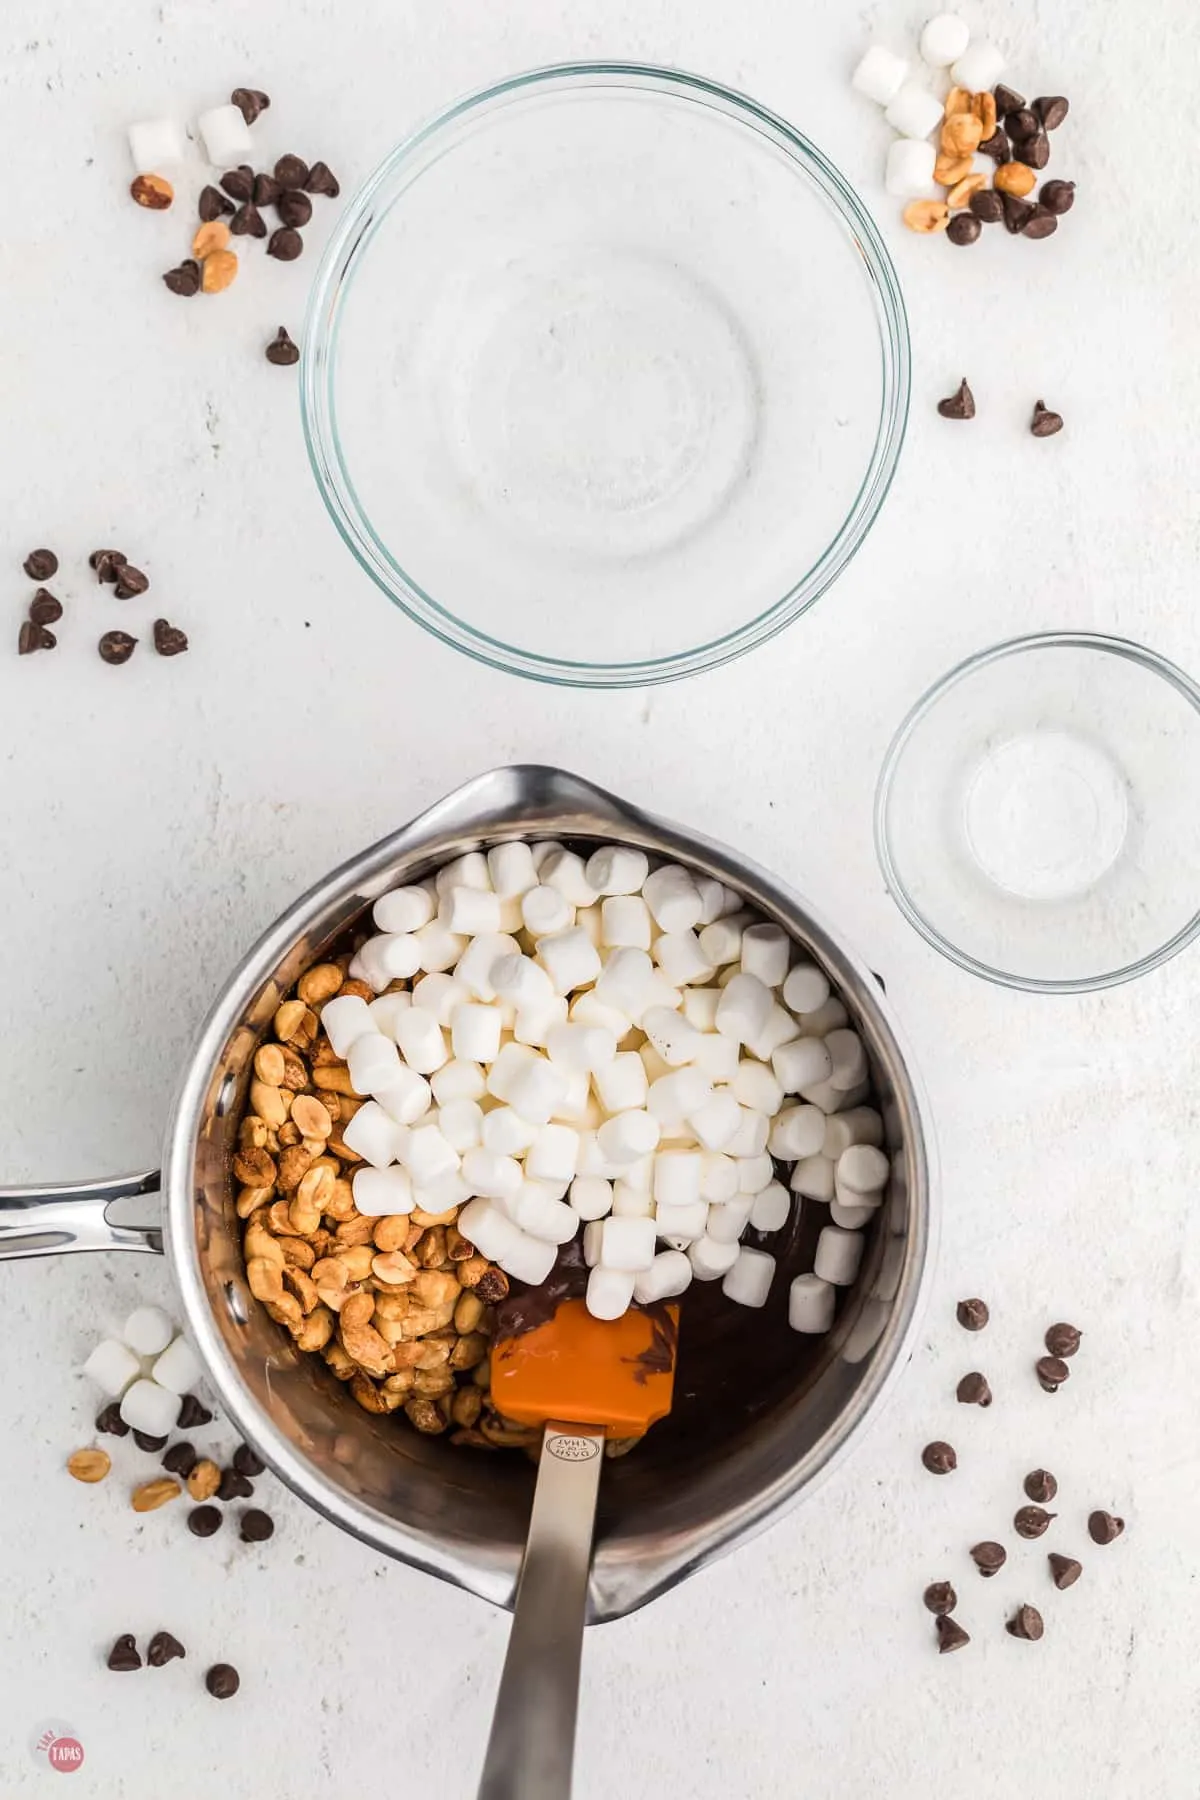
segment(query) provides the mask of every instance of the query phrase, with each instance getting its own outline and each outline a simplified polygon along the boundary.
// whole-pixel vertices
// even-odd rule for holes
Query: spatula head
[[[549,1321],[518,1335],[496,1340],[491,1356],[491,1392],[494,1405],[507,1418],[537,1426],[552,1420],[604,1426],[609,1437],[637,1437],[669,1412],[672,1400],[678,1327],[678,1307],[659,1303],[647,1310],[632,1308],[617,1320],[594,1319],[581,1299],[563,1301]]]

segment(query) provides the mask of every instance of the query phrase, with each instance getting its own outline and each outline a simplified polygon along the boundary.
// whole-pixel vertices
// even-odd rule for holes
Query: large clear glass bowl
[[[868,212],[837,171],[797,130],[746,98],[709,81],[656,67],[591,63],[524,73],[452,106],[396,148],[348,206],[317,277],[306,333],[301,396],[310,459],[330,515],[361,565],[396,604],[436,636],[488,664],[545,681],[609,688],[663,681],[716,666],[771,638],[815,601],[855,553],[887,492],[903,437],[909,390],[908,331],[895,271]]]

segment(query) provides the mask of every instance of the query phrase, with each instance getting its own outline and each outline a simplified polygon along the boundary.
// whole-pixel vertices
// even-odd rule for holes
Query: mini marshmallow
[[[905,199],[928,197],[933,189],[936,150],[932,142],[906,137],[899,137],[890,144],[887,154],[885,170],[885,189],[891,195]],[[807,1010],[794,1001],[788,1000],[788,1005],[801,1012]]]
[[[559,840],[543,840],[532,844],[531,849],[531,854],[536,872],[540,872],[543,862],[554,853],[563,850],[565,847]]]
[[[611,1213],[614,1217],[651,1218],[656,1214],[654,1204],[649,1191],[624,1179],[617,1179],[613,1184],[613,1198]]]
[[[538,1127],[523,1119],[510,1106],[500,1106],[483,1114],[481,1132],[481,1146],[494,1154],[505,1156],[522,1156],[537,1136]]]
[[[716,1243],[734,1244],[738,1242],[749,1221],[754,1203],[754,1196],[744,1195],[720,1204],[708,1205],[706,1222],[702,1228]],[[694,1236],[702,1235],[698,1231]]]
[[[785,1094],[798,1094],[802,1088],[828,1081],[833,1067],[832,1055],[822,1038],[799,1037],[776,1048],[772,1058],[772,1067]]]
[[[579,908],[593,906],[599,897],[588,879],[582,858],[572,851],[561,849],[544,858],[537,872],[540,885],[549,887],[559,893],[572,907]]]
[[[704,1153],[700,1193],[706,1201],[717,1204],[729,1202],[738,1195],[738,1173],[736,1161],[729,1156],[717,1153]]]
[[[606,897],[600,908],[601,918],[600,935],[602,944],[607,947],[629,947],[649,951],[652,937],[652,922],[650,912],[644,901],[636,895]]]
[[[543,1050],[550,1034],[558,1025],[568,1020],[567,1000],[552,993],[547,1000],[522,1007],[517,1010],[513,1024],[513,1035],[519,1045]]]
[[[567,1184],[573,1181],[577,1168],[579,1150],[579,1134],[568,1126],[561,1124],[547,1124],[538,1131],[525,1159],[525,1172],[528,1179]]]
[[[858,1231],[870,1223],[878,1209],[874,1206],[843,1202],[836,1197],[830,1206],[830,1217],[834,1225],[850,1231]]]
[[[610,1114],[644,1107],[648,1094],[648,1084],[644,1064],[636,1052],[618,1052],[611,1062],[593,1072],[592,1084],[602,1104]]]
[[[451,1048],[454,1059],[483,1064],[488,1064],[495,1060],[500,1048],[501,1020],[499,1011],[496,1007],[475,1002],[458,1005],[451,1018]]]
[[[600,1266],[593,1268],[589,1276],[585,1299],[586,1306],[590,1313],[599,1319],[610,1320],[623,1316],[634,1298],[635,1278],[633,1273]]]
[[[443,866],[434,877],[434,886],[439,897],[454,887],[462,886],[490,892],[491,882],[486,859],[482,852],[473,851]]]
[[[371,966],[386,975],[390,981],[411,979],[421,967],[422,947],[415,934],[385,934],[367,941],[361,954],[368,959]]]
[[[609,1031],[618,1045],[631,1029],[631,1021],[625,1014],[600,1000],[592,989],[572,998],[569,1005],[569,1018],[571,1023],[592,1026],[598,1026]]]
[[[459,1172],[460,1158],[435,1125],[422,1125],[411,1130],[399,1153],[399,1159],[408,1171],[415,1186],[427,1186],[444,1176]],[[481,1152],[467,1152],[476,1155]]]
[[[670,1069],[650,1081],[646,1104],[666,1132],[681,1129],[689,1113],[703,1110],[714,1098],[712,1086],[701,1071],[692,1067],[684,1067],[677,1070]],[[643,1046],[639,1052],[645,1065],[647,1048],[657,1058],[652,1046]]]
[[[766,1026],[774,1003],[772,992],[757,977],[738,972],[725,986],[717,1007],[716,1022],[718,1033],[745,1045]]]
[[[832,1201],[834,1194],[834,1163],[821,1153],[797,1160],[792,1170],[789,1183],[792,1192],[803,1197],[824,1202]]]
[[[241,110],[233,104],[226,104],[207,110],[198,116],[196,124],[208,161],[217,168],[230,169],[243,162],[251,160],[255,153],[254,139]]]
[[[343,1061],[354,1042],[363,1037],[377,1034],[377,1028],[367,1003],[358,995],[343,995],[331,999],[322,1007],[321,1022],[336,1057]]]
[[[639,1020],[648,1005],[653,1004],[652,997],[656,984],[654,968],[649,955],[643,950],[622,947],[609,951],[595,986],[595,995],[604,1005],[612,1007],[631,1020]]]
[[[567,1074],[565,1090],[561,1099],[555,1104],[551,1116],[552,1122],[572,1125],[578,1128],[586,1126],[596,1128],[603,1120],[603,1111],[591,1092],[589,1077],[584,1070]]]
[[[468,1150],[480,1146],[482,1142],[483,1113],[476,1101],[465,1099],[451,1102],[440,1108],[437,1120],[438,1128],[451,1146],[461,1155]]]
[[[703,1158],[700,1152],[676,1150],[664,1151],[660,1150],[653,1160],[653,1196],[658,1206],[668,1205],[679,1207],[700,1202]],[[671,1231],[680,1232],[682,1228],[673,1226]]]
[[[399,1079],[401,1068],[400,1054],[395,1042],[379,1033],[356,1039],[346,1056],[350,1082],[359,1095],[370,1095],[386,1089]]]
[[[654,1213],[656,1230],[659,1237],[674,1243],[690,1243],[705,1233],[710,1209],[705,1201],[698,1199],[689,1203],[658,1203]]]
[[[698,1030],[706,1034],[715,1032],[716,1009],[720,998],[720,991],[714,988],[688,987],[683,996],[683,1012],[686,1019]]]
[[[202,1380],[204,1371],[199,1358],[186,1337],[180,1335],[157,1358],[151,1367],[151,1377],[161,1388],[169,1390],[172,1395],[181,1397],[192,1389]],[[153,1429],[151,1435],[161,1435],[160,1431]],[[172,1425],[177,1415],[177,1409],[172,1418]],[[151,1429],[143,1425],[142,1430]]]
[[[829,999],[831,990],[829,981],[823,970],[813,963],[801,961],[792,967],[783,984],[782,997],[785,1004],[795,1013],[804,1014],[815,1011]]]
[[[702,954],[713,967],[721,967],[737,962],[740,954],[744,924],[749,915],[737,915],[719,919],[699,931],[698,940]]]
[[[715,968],[705,959],[695,932],[690,930],[681,932],[663,932],[652,945],[652,956],[668,981],[680,988],[692,983],[699,986],[711,979]]]
[[[407,1128],[398,1122],[375,1100],[369,1100],[360,1108],[342,1132],[342,1140],[346,1146],[373,1166],[379,1168],[387,1167],[398,1159],[407,1142]]]
[[[160,173],[168,167],[184,161],[187,154],[186,138],[180,125],[171,118],[136,123],[128,128],[128,140],[132,163],[136,174]],[[244,120],[238,114],[239,123],[244,127]]]
[[[682,1294],[690,1284],[693,1277],[692,1267],[686,1255],[676,1249],[657,1252],[650,1268],[637,1274],[634,1281],[633,1298],[643,1306]]]
[[[958,61],[966,52],[970,39],[970,30],[965,21],[956,14],[943,13],[928,20],[920,34],[919,47],[921,56],[929,66],[940,69]]]
[[[651,1006],[645,1013],[641,1022],[647,1037],[665,1062],[673,1067],[689,1063],[694,1060],[701,1035],[681,1013],[664,1006]]]
[[[449,1172],[421,1185],[413,1185],[414,1207],[435,1215],[463,1205],[472,1198],[472,1191],[459,1172]]]
[[[679,932],[691,930],[700,925],[703,907],[700,893],[690,872],[678,865],[668,864],[650,873],[643,884],[643,895],[655,920],[663,932]]]
[[[400,1064],[393,1080],[376,1091],[373,1098],[386,1114],[399,1126],[412,1126],[427,1113],[431,1103],[432,1091],[429,1083],[406,1065]]]
[[[379,930],[386,933],[414,933],[433,919],[436,909],[434,898],[426,888],[419,886],[407,886],[392,891],[376,901],[372,910],[373,921]]]
[[[954,84],[975,93],[993,89],[1004,71],[1006,58],[991,41],[983,40],[972,44],[954,62],[951,68],[951,76]]]
[[[584,1221],[593,1221],[601,1219],[611,1212],[613,1204],[613,1184],[602,1176],[576,1176],[569,1189],[569,1203],[578,1218]]]
[[[783,1100],[783,1088],[772,1070],[764,1064],[745,1058],[740,1064],[732,1085],[732,1091],[739,1104],[771,1116],[778,1112]]]
[[[737,1128],[723,1148],[725,1153],[736,1158],[758,1157],[766,1150],[770,1125],[765,1115],[739,1105],[739,1120]]]
[[[833,1324],[836,1307],[836,1288],[812,1273],[799,1275],[790,1284],[788,1315],[791,1330],[807,1335],[825,1335]]]
[[[558,933],[574,925],[575,909],[557,889],[540,885],[526,892],[521,901],[522,916],[526,930],[537,940],[544,935]]]
[[[514,937],[500,932],[484,932],[473,938],[455,966],[454,973],[456,980],[468,989],[472,998],[489,1003],[496,999],[496,992],[491,981],[491,973],[497,961],[508,954],[520,954],[520,945]]]
[[[746,1047],[754,1060],[768,1064],[779,1047],[802,1036],[800,1024],[789,1010],[776,1002],[773,1006],[763,1029],[748,1042]]]
[[[658,1145],[660,1134],[658,1122],[648,1112],[641,1110],[630,1110],[614,1114],[597,1130],[597,1142],[608,1163],[619,1168],[653,1151]]]
[[[550,976],[541,965],[518,951],[498,957],[490,969],[488,978],[496,995],[521,1007],[541,1005],[553,997],[554,991]]]
[[[767,1252],[743,1246],[739,1251],[736,1261],[725,1276],[722,1285],[723,1294],[735,1303],[752,1308],[761,1308],[766,1303],[776,1268],[776,1259]]]
[[[831,995],[821,1006],[801,1018],[802,1036],[824,1038],[833,1030],[843,1028],[849,1024],[849,1017],[844,1006],[840,1000]]]
[[[547,1125],[556,1107],[566,1095],[567,1079],[563,1071],[535,1052],[529,1062],[518,1069],[507,1084],[507,1092],[503,1096],[517,1113],[535,1126]]]
[[[580,1131],[580,1145],[577,1168],[581,1176],[593,1176],[611,1180],[618,1172],[609,1163],[599,1146],[596,1128],[585,1128]]]
[[[448,973],[438,972],[425,975],[412,985],[411,1004],[432,1015],[440,1027],[448,1027],[455,1009],[469,1000],[468,990]]]
[[[487,1091],[484,1070],[475,1064],[454,1060],[445,1064],[431,1076],[429,1085],[439,1106],[461,1099],[481,1100]]]
[[[599,1264],[602,1241],[603,1221],[597,1220],[586,1223],[581,1238],[583,1257],[587,1267],[594,1268]]]
[[[492,889],[502,901],[519,899],[538,884],[538,875],[531,848],[521,840],[494,845],[485,855]]]
[[[601,1224],[601,1263],[604,1268],[635,1273],[648,1269],[654,1260],[656,1235],[654,1220],[647,1218],[609,1216]]]
[[[456,1222],[458,1231],[474,1245],[478,1253],[494,1261],[498,1261],[519,1244],[521,1236],[519,1229],[501,1209],[488,1200],[475,1197],[464,1206]]]
[[[814,1260],[814,1271],[817,1276],[835,1286],[851,1286],[856,1279],[862,1258],[865,1240],[860,1232],[850,1231],[831,1225],[823,1228],[818,1238]]]
[[[469,1150],[462,1157],[461,1174],[476,1196],[496,1200],[510,1200],[518,1193],[524,1177],[521,1165],[514,1157],[497,1154],[480,1146]]]
[[[892,101],[908,76],[909,62],[882,46],[871,46],[860,60],[851,78],[851,87],[884,108]]]
[[[764,1153],[756,1156],[737,1159],[739,1190],[740,1194],[753,1196],[762,1191],[772,1180],[774,1171],[771,1156]]]
[[[368,1004],[368,1011],[376,1028],[382,1035],[395,1041],[394,1032],[395,1020],[400,1013],[409,1009],[413,1003],[412,996],[407,990],[383,995]]]
[[[445,891],[441,897],[438,910],[438,921],[450,931],[469,936],[498,932],[500,927],[500,900],[493,892],[462,886],[455,886]]]
[[[826,1120],[823,1153],[836,1162],[852,1145],[865,1144],[877,1147],[883,1143],[883,1121],[878,1112],[869,1107],[857,1107]]]
[[[397,1016],[396,1025],[397,1043],[407,1065],[419,1074],[427,1076],[434,1072],[450,1059],[443,1032],[432,1015],[415,1006]]]
[[[772,1181],[753,1197],[749,1219],[753,1229],[760,1232],[769,1233],[783,1229],[790,1217],[792,1204],[790,1195],[779,1181]]]
[[[509,1204],[509,1212],[515,1223],[525,1232],[543,1242],[558,1246],[574,1238],[579,1224],[579,1217],[571,1208],[536,1181],[524,1181]]]
[[[354,1203],[359,1213],[368,1217],[403,1215],[411,1212],[414,1202],[411,1180],[406,1170],[394,1165],[386,1169],[372,1168],[358,1168],[353,1175],[352,1184]]]
[[[467,941],[464,937],[450,932],[435,919],[413,933],[419,945],[420,960],[419,967],[427,973],[438,973],[446,971],[457,964],[467,949]]]
[[[586,880],[597,896],[633,896],[639,893],[649,873],[648,857],[641,851],[627,846],[606,846],[592,853],[586,865]]]
[[[655,1083],[675,1073],[669,1064],[667,1064],[649,1040],[644,1040],[637,1048],[637,1052],[643,1063],[648,1081],[652,1090]]]
[[[737,1260],[739,1252],[737,1243],[721,1243],[706,1233],[689,1244],[686,1253],[691,1264],[695,1280],[710,1281],[723,1277]]]
[[[557,1259],[558,1249],[556,1244],[535,1237],[519,1230],[516,1242],[506,1248],[503,1255],[494,1259],[509,1275],[532,1286],[540,1286],[547,1278]]]
[[[783,1161],[793,1161],[821,1154],[824,1148],[826,1117],[819,1109],[811,1105],[789,1106],[777,1114],[772,1123],[768,1139],[768,1148],[771,1154]]]
[[[349,963],[348,974],[350,978],[367,983],[376,995],[382,995],[390,984],[392,978],[380,965],[377,959],[376,948],[384,940],[377,938],[368,941]]]
[[[866,1144],[850,1145],[837,1161],[835,1174],[839,1185],[860,1195],[880,1195],[890,1175],[890,1163],[888,1157],[878,1148]]]
[[[120,1414],[124,1422],[134,1430],[156,1437],[166,1437],[176,1425],[182,1405],[182,1390],[178,1393],[153,1380],[144,1378],[135,1381],[126,1391],[120,1403]]]
[[[711,1033],[703,1032],[696,1050],[695,1063],[714,1084],[733,1081],[739,1062],[739,1044],[735,1038],[724,1036],[715,1030]]]
[[[746,974],[755,976],[769,988],[781,988],[787,974],[790,955],[790,939],[780,926],[770,923],[761,923],[747,927],[743,933],[740,957],[742,968]]]
[[[816,1106],[827,1115],[856,1107],[869,1096],[869,1082],[864,1081],[857,1086],[844,1091],[839,1090],[831,1081],[815,1084],[801,1090],[801,1097],[808,1103]]]
[[[620,1168],[620,1179],[630,1186],[648,1195],[652,1192],[655,1157],[653,1153],[649,1153]]]
[[[136,1309],[128,1316],[122,1329],[122,1337],[125,1343],[140,1356],[154,1356],[165,1349],[175,1335],[175,1326],[168,1314],[159,1307],[145,1306]]]
[[[601,973],[601,957],[586,932],[577,925],[561,933],[544,936],[538,940],[538,960],[545,969],[557,994],[566,995],[576,989],[590,985]]]
[[[924,140],[941,124],[944,114],[942,102],[919,81],[909,79],[904,82],[885,110],[885,120],[903,139]]]
[[[575,1023],[562,1023],[553,1027],[548,1034],[546,1048],[551,1061],[562,1068],[568,1075],[580,1073],[588,1075],[612,1062],[616,1052],[616,1039],[612,1031],[606,1028]]]
[[[828,1083],[840,1094],[860,1086],[867,1076],[868,1068],[866,1053],[860,1038],[853,1030],[839,1029],[829,1033],[824,1041],[832,1059],[832,1068]]]
[[[83,1365],[83,1372],[109,1397],[118,1397],[140,1374],[139,1360],[126,1345],[114,1339],[104,1339],[95,1347]]]

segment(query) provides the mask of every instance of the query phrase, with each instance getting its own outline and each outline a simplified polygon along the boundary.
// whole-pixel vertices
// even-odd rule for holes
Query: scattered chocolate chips
[[[236,1669],[231,1665],[220,1663],[209,1668],[205,1677],[205,1686],[212,1697],[224,1700],[232,1697],[237,1693],[240,1686],[240,1678]]]
[[[1049,141],[1044,132],[1040,132],[1024,141],[1021,146],[1020,160],[1027,166],[1037,171],[1044,169],[1048,164],[1050,157],[1050,148]]]
[[[267,224],[252,200],[247,200],[236,209],[230,222],[230,231],[235,235],[247,235],[261,239],[267,235]]]
[[[252,125],[262,113],[270,107],[270,98],[264,91],[240,87],[232,91],[230,101],[241,113],[247,125]]]
[[[1020,143],[1037,135],[1040,129],[1040,120],[1032,110],[1025,106],[1011,110],[1003,115],[1003,126],[1010,138],[1016,142]]]
[[[192,297],[199,292],[201,284],[201,272],[199,263],[193,259],[187,259],[179,265],[163,274],[162,279],[170,292],[183,297]]]
[[[118,571],[125,565],[127,560],[123,552],[112,549],[103,549],[92,552],[89,558],[89,567],[96,573],[98,581],[102,584],[113,584],[118,578]]]
[[[191,1443],[184,1441],[171,1446],[162,1459],[163,1468],[185,1480],[195,1466],[199,1456]]]
[[[167,620],[161,618],[154,621],[153,632],[153,640],[155,651],[161,656],[170,657],[186,652],[189,646],[186,633],[181,629],[170,625]]]
[[[987,139],[982,141],[978,147],[980,153],[992,159],[999,166],[1012,161],[1012,152],[1010,140],[1003,129],[997,128]]]
[[[273,205],[283,190],[272,175],[266,172],[261,172],[255,176],[252,198],[255,205],[261,207]]]
[[[239,203],[243,203],[252,199],[254,179],[254,171],[247,165],[239,165],[236,169],[226,172],[221,178],[219,186],[230,198]]]
[[[977,241],[982,232],[982,222],[976,214],[969,210],[961,210],[953,215],[947,227],[947,239],[956,246],[968,246]]]
[[[169,1631],[159,1631],[152,1638],[148,1646],[146,1660],[150,1667],[162,1667],[171,1660],[186,1657],[186,1649]]]
[[[312,203],[307,193],[300,189],[288,189],[281,193],[274,205],[277,215],[283,225],[298,228],[308,224],[312,215]]]
[[[57,572],[59,565],[57,556],[50,549],[40,548],[34,550],[28,555],[23,564],[24,573],[32,580],[40,583],[52,578]]]
[[[943,1615],[936,1618],[935,1623],[939,1655],[950,1653],[962,1648],[970,1641],[969,1635],[950,1615]]]
[[[989,1310],[985,1302],[977,1298],[961,1300],[956,1307],[956,1319],[961,1327],[972,1332],[982,1331],[987,1325],[990,1317]]]
[[[291,227],[281,227],[272,233],[267,246],[267,254],[278,260],[287,262],[297,259],[303,251],[303,241],[299,232]]]
[[[253,1495],[253,1484],[241,1473],[233,1467],[223,1470],[216,1497],[226,1503],[239,1498],[247,1498]]]
[[[231,213],[235,210],[232,201],[215,186],[208,184],[201,191],[198,202],[198,215],[201,222],[208,223]]]
[[[1052,211],[1039,203],[1034,205],[1025,220],[1022,230],[1022,235],[1034,240],[1040,240],[1054,234],[1058,228],[1058,218]]]
[[[1026,99],[1005,84],[1001,83],[994,88],[993,93],[998,116],[1004,116],[1011,112],[1016,112],[1026,108]]]
[[[1097,1510],[1090,1514],[1088,1520],[1088,1532],[1093,1541],[1099,1545],[1108,1545],[1115,1541],[1124,1532],[1125,1524],[1123,1519],[1105,1511]]]
[[[1026,1641],[1039,1641],[1044,1633],[1044,1623],[1040,1612],[1033,1606],[1025,1604],[1019,1607],[1013,1618],[1006,1623],[1006,1630],[1012,1637]]]
[[[216,1506],[205,1504],[194,1508],[188,1513],[187,1523],[189,1531],[194,1535],[201,1538],[211,1537],[219,1530],[223,1522],[222,1514]]]
[[[42,626],[53,624],[63,617],[63,608],[61,602],[45,588],[38,588],[29,606],[29,618],[35,623]]]
[[[249,1445],[242,1443],[235,1451],[231,1460],[233,1468],[239,1473],[249,1478],[256,1478],[265,1472],[265,1463]]]
[[[335,199],[340,193],[340,184],[325,162],[317,161],[312,165],[306,181],[301,184],[308,192]]]
[[[1026,222],[1033,209],[1032,204],[1019,196],[1005,192],[1002,199],[1005,229],[1011,234],[1016,235],[1023,231]]]
[[[1056,1497],[1058,1490],[1057,1479],[1047,1470],[1039,1468],[1032,1471],[1024,1477],[1023,1488],[1029,1500],[1041,1504],[1048,1503]]]
[[[123,560],[115,571],[115,595],[117,599],[123,600],[135,597],[147,591],[150,584],[149,579],[141,570]]]
[[[310,179],[310,167],[301,159],[293,154],[287,154],[278,159],[274,166],[274,176],[284,189],[304,188]]]
[[[1074,181],[1054,179],[1044,183],[1039,191],[1038,202],[1049,211],[1057,215],[1061,215],[1069,211],[1074,203],[1076,185]]]
[[[124,664],[132,656],[138,640],[127,633],[119,630],[106,632],[99,640],[98,649],[101,659],[106,663],[114,665]]]
[[[166,1436],[156,1436],[135,1429],[133,1433],[135,1442],[139,1448],[147,1452],[156,1453],[164,1448],[168,1440]]]
[[[1052,1579],[1056,1588],[1061,1591],[1071,1587],[1079,1578],[1082,1573],[1082,1564],[1075,1559],[1051,1552],[1048,1557]]]
[[[267,361],[277,366],[292,366],[299,361],[300,351],[284,327],[280,325],[275,337],[266,346],[265,354]]]
[[[1065,120],[1069,111],[1069,102],[1064,96],[1043,96],[1035,99],[1032,104],[1033,109],[1045,130],[1050,131],[1057,129]]]
[[[1082,1335],[1078,1329],[1067,1323],[1060,1323],[1050,1326],[1044,1337],[1045,1346],[1050,1355],[1061,1359],[1073,1357],[1079,1349]],[[1035,435],[1047,435],[1061,427],[1061,418],[1056,414],[1047,414],[1040,399],[1035,405],[1034,424]],[[1036,424],[1039,413],[1058,420],[1058,425],[1036,431]]]
[[[240,1525],[240,1535],[243,1541],[249,1543],[265,1542],[273,1535],[275,1528],[274,1519],[262,1509],[250,1508],[242,1515]]]
[[[112,1401],[102,1409],[95,1419],[95,1429],[102,1433],[122,1438],[130,1433],[130,1427],[121,1416],[119,1402]]]
[[[142,1659],[137,1649],[133,1634],[124,1634],[117,1638],[107,1658],[107,1667],[111,1670],[119,1672],[128,1672],[142,1668]]]
[[[211,1423],[213,1415],[209,1409],[205,1408],[194,1394],[184,1394],[177,1425],[181,1429],[191,1429]]]
[[[929,1472],[939,1475],[954,1471],[957,1467],[957,1454],[950,1444],[940,1440],[929,1443],[922,1452],[921,1458],[923,1465]]]
[[[1003,1545],[995,1541],[985,1540],[973,1546],[969,1553],[982,1577],[989,1578],[995,1575],[1004,1565],[1007,1559],[1007,1553]]]
[[[1066,1362],[1054,1356],[1046,1356],[1036,1360],[1035,1369],[1040,1384],[1046,1393],[1054,1393],[1069,1378],[1070,1370]]]
[[[1002,196],[993,189],[983,189],[972,196],[968,204],[971,212],[983,223],[997,223],[1003,219],[1003,205]]]
[[[939,1617],[951,1613],[957,1605],[957,1595],[951,1583],[947,1581],[933,1583],[924,1590],[923,1602],[927,1610]]]
[[[53,633],[30,617],[22,623],[18,636],[18,654],[24,656],[42,650],[56,648],[57,640]]]
[[[974,418],[976,409],[973,395],[965,377],[954,394],[939,401],[937,407],[938,414],[945,418],[955,420],[969,420]],[[981,1326],[969,1327],[969,1329],[981,1329]]]
[[[1019,1536],[1027,1540],[1033,1540],[1042,1537],[1057,1514],[1048,1513],[1041,1506],[1030,1505],[1019,1508],[1014,1516],[1013,1526]]]
[[[975,1405],[986,1408],[992,1404],[992,1392],[986,1378],[982,1373],[975,1371],[967,1374],[959,1382],[956,1389],[956,1398],[960,1403]]]

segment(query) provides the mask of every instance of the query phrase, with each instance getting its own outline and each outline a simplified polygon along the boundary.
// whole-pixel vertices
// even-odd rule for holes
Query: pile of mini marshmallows
[[[682,1292],[692,1280],[720,1280],[729,1299],[754,1308],[766,1304],[776,1258],[739,1242],[745,1230],[775,1232],[787,1224],[794,1200],[774,1177],[773,1157],[792,1165],[791,1194],[832,1203],[832,1222],[820,1234],[813,1271],[793,1283],[788,1314],[797,1331],[823,1333],[833,1321],[837,1287],[854,1283],[862,1253],[861,1231],[882,1201],[889,1172],[879,1113],[861,1104],[868,1094],[867,1055],[822,969],[793,957],[787,933],[744,909],[737,893],[674,864],[653,868],[639,849],[607,845],[585,860],[557,842],[512,842],[463,856],[425,883],[386,893],[373,907],[379,934],[363,944],[350,969],[381,997],[337,996],[322,1008],[321,1023],[364,1103],[343,1131],[344,1143],[365,1161],[352,1180],[355,1204],[368,1217],[462,1207],[457,1228],[509,1275],[534,1286],[548,1278],[561,1246],[582,1231],[589,1310],[602,1319]]]
[[[83,1371],[110,1399],[119,1399],[121,1417],[131,1429],[156,1437],[166,1437],[177,1423],[184,1395],[196,1385],[204,1372],[193,1349],[164,1310],[148,1305],[131,1312],[118,1337],[106,1338],[97,1345],[83,1365]]]
[[[933,192],[937,151],[930,137],[943,125],[944,104],[922,77],[911,73],[908,61],[881,46],[873,46],[863,56],[852,76],[852,87],[885,108],[884,117],[899,135],[889,148],[885,178],[887,192],[903,198],[921,198]],[[930,19],[922,31],[919,46],[922,60],[931,70],[948,70],[953,84],[972,93],[991,91],[1005,68],[1005,58],[995,45],[985,39],[971,44],[969,28],[958,15],[943,14]]]
[[[249,158],[255,147],[250,128],[239,106],[229,103],[210,109],[198,116],[196,127],[205,158],[214,168],[229,169]],[[186,161],[189,154],[189,140],[184,128],[176,119],[163,118],[133,124],[128,130],[129,150],[137,174],[161,173]]]

